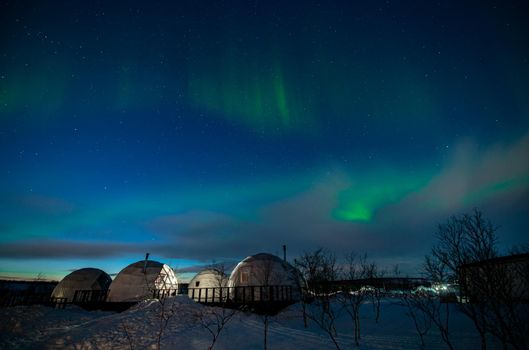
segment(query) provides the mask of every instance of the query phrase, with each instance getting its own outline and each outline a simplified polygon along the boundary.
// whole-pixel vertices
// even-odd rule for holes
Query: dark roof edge
[[[502,263],[513,262],[518,261],[529,260],[529,253],[524,253],[520,254],[516,254],[504,256],[496,257],[489,259],[479,261],[465,264],[459,266],[458,268],[462,268],[469,267],[478,266],[489,263]]]

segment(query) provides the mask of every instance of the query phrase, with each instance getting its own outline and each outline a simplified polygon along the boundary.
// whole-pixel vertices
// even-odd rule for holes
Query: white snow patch
[[[161,349],[207,349],[211,342],[210,334],[195,321],[197,313],[203,312],[208,307],[196,303],[186,296],[166,298],[162,303],[156,300],[147,300],[122,313],[87,311],[71,305],[62,311],[42,306],[26,306],[0,309],[0,348],[5,349],[156,349],[161,329]],[[372,305],[364,305],[361,316],[361,349],[420,349],[420,342],[412,323],[405,315],[405,310],[388,299],[382,302],[380,322],[375,324]],[[302,312],[299,304],[294,304],[271,319],[268,337],[269,349],[330,349],[335,348],[328,336],[313,323],[309,322],[309,328],[303,328]],[[255,314],[239,312],[223,330],[214,349],[263,349],[263,317]],[[454,309],[452,313],[451,338],[456,349],[479,349],[479,338],[468,319]],[[343,348],[353,348],[352,326],[348,317],[345,313],[337,319],[338,339]],[[432,330],[425,338],[427,349],[446,349],[437,331]],[[162,323],[164,317],[171,315],[165,327]]]

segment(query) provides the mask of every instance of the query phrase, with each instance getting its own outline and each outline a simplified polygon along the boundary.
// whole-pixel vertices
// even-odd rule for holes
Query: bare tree
[[[330,283],[337,280],[339,276],[339,267],[338,269],[335,255],[321,247],[312,252],[306,252],[300,257],[294,260],[295,266],[301,274],[306,284],[307,289],[304,294],[302,301],[303,318],[305,329],[308,325],[307,318],[307,302],[312,302],[315,296],[322,296],[329,293]]]
[[[476,209],[470,214],[465,214],[449,218],[446,223],[439,225],[436,235],[437,243],[425,260],[425,269],[429,277],[437,282],[444,283],[459,282],[461,293],[459,297],[462,302],[458,304],[459,309],[471,319],[480,336],[482,349],[487,349],[487,334],[493,335],[506,347],[511,346],[517,349],[527,348],[526,334],[529,330],[527,324],[527,306],[520,302],[525,292],[521,280],[522,272],[513,270],[524,265],[505,265],[497,262],[497,229],[490,221],[485,219],[481,211]]]
[[[151,299],[155,302],[152,307],[155,321],[154,344],[150,347],[159,350],[161,347],[163,337],[171,319],[177,315],[178,307],[178,302],[172,296],[176,295],[176,291],[169,289],[173,287],[172,273],[176,275],[177,268],[173,268],[165,267],[155,276],[148,274],[148,254],[147,254],[143,271],[143,300]],[[126,323],[121,323],[124,330],[131,349],[133,348],[132,335]]]
[[[373,275],[373,272],[376,267],[375,263],[367,263],[367,255],[358,255],[353,252],[346,255],[344,277],[350,283],[342,291],[339,295],[338,301],[339,300],[347,314],[350,316],[353,326],[355,345],[360,346],[359,342],[361,337],[360,330],[360,312],[362,304],[371,294],[371,289],[355,282],[358,280],[363,280]]]
[[[153,294],[152,295],[158,294],[158,296],[155,300],[156,304],[158,320],[158,325],[156,333],[156,349],[159,350],[161,346],[162,339],[170,321],[177,314],[178,308],[178,304],[175,298],[171,297],[171,291],[166,288],[171,285],[169,273],[167,273],[162,270],[156,279],[151,282],[148,286]],[[179,268],[173,267],[170,272],[174,273],[176,278],[176,272]],[[160,290],[163,291],[162,294],[156,292]]]
[[[411,318],[414,324],[416,331],[419,336],[421,342],[421,346],[424,347],[425,346],[424,337],[429,331],[431,329],[432,321],[430,316],[422,311],[422,309],[420,306],[422,296],[412,293],[409,291],[400,296],[400,305],[406,307],[406,315]]]
[[[338,341],[338,332],[336,328],[336,321],[342,309],[332,302],[335,297],[334,293],[330,293],[328,294],[321,294],[316,297],[308,309],[307,317],[316,324],[328,335],[332,342],[338,350],[340,349],[340,345]]]
[[[420,293],[414,293],[410,290],[402,291],[401,289],[402,294],[399,294],[400,301],[396,305],[402,306],[406,308],[405,314],[413,321],[415,329],[420,339],[421,343],[421,347],[425,348],[424,336],[428,333],[431,328],[432,324],[431,318],[420,310],[422,309],[416,305],[421,302],[421,297]],[[398,264],[395,264],[392,269],[393,275],[398,278],[401,274],[400,269]]]
[[[153,312],[149,315],[150,320],[154,321],[153,338],[146,341],[154,342],[150,344],[140,344],[146,340],[142,339],[135,338],[131,329],[131,325],[126,321],[121,321],[121,327],[124,331],[128,346],[130,350],[137,348],[143,348],[147,347],[158,350],[161,349],[162,341],[167,328],[168,328],[171,319],[178,315],[179,304],[175,298],[167,296],[168,297],[162,297],[158,299],[151,299],[154,303],[149,305]]]
[[[214,281],[214,288],[213,290],[214,296],[218,301],[218,307],[210,307],[206,306],[195,314],[195,317],[199,324],[207,330],[211,336],[211,342],[208,348],[209,350],[213,349],[221,333],[237,313],[237,309],[229,308],[227,304],[228,300],[228,292],[223,293],[224,289],[227,289],[227,278],[225,264],[212,264],[207,268],[212,272]]]
[[[486,332],[499,339],[505,348],[510,347],[517,349],[527,349],[529,345],[527,338],[529,331],[529,311],[527,286],[529,285],[529,264],[527,260],[519,262],[505,263],[493,259],[465,268],[466,287],[470,289],[470,303],[480,307],[482,311],[479,315]],[[490,284],[480,284],[484,281]]]
[[[35,278],[33,279],[36,281],[42,281],[46,280],[46,276],[43,272],[39,272]]]
[[[158,323],[158,329],[156,335],[156,349],[158,350],[161,348],[161,344],[162,338],[168,325],[170,320],[175,316],[178,310],[177,303],[175,302],[175,298],[160,298],[162,299],[157,299],[159,311],[158,314],[159,318]]]
[[[376,286],[375,284],[370,292],[371,302],[372,302],[375,315],[375,322],[378,323],[380,319],[381,301],[385,293],[384,287]],[[374,262],[370,262],[367,272],[367,278],[372,281],[376,282],[380,279],[385,276],[385,271],[379,269],[378,265]]]
[[[263,333],[263,342],[264,350],[267,350],[268,346],[268,331],[271,318],[274,314],[273,312],[274,308],[270,303],[272,299],[273,287],[283,283],[283,277],[280,271],[275,268],[276,261],[270,258],[262,259],[262,263],[255,266],[253,273],[260,287],[259,302],[261,303],[260,314],[264,324]]]
[[[305,324],[307,318],[317,324],[329,337],[337,349],[341,349],[337,338],[338,334],[336,327],[336,320],[342,309],[332,302],[336,297],[336,295],[333,284],[338,278],[340,273],[340,269],[337,263],[335,255],[328,251],[321,248],[311,252],[306,252],[299,258],[295,260],[295,264],[307,283],[308,289],[307,294],[311,295],[311,304],[307,305],[308,298],[304,298],[302,302]]]
[[[125,333],[127,342],[129,349],[130,350],[134,350],[134,341],[133,343],[131,332],[129,331],[129,327],[125,321],[123,320],[121,323],[121,327],[122,327]]]
[[[484,218],[482,212],[477,209],[471,214],[465,214],[458,216],[453,216],[445,223],[439,225],[436,235],[437,243],[432,250],[431,255],[431,260],[442,265],[443,269],[450,275],[446,276],[455,279],[457,275],[459,266],[474,262],[483,261],[497,256],[497,249],[496,245],[498,240],[496,233],[497,229],[492,223]],[[439,278],[444,276],[434,276],[432,277]]]
[[[449,303],[441,303],[437,295],[428,292],[419,295],[419,297],[415,299],[414,305],[417,310],[422,313],[422,317],[426,317],[430,319],[432,323],[439,331],[442,339],[449,349],[453,350],[453,345],[450,338],[449,326],[450,322],[450,307]]]
[[[314,290],[321,287],[321,285],[338,279],[339,275],[339,269],[338,269],[335,255],[327,250],[320,248],[312,252],[306,252],[294,261],[295,265],[306,280],[309,290]]]

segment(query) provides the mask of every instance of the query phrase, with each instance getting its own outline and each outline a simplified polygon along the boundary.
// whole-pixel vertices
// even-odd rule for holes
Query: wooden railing
[[[72,302],[75,303],[91,303],[104,302],[106,299],[107,295],[107,291],[95,290],[77,290],[74,292],[74,296]]]
[[[197,302],[206,304],[211,303],[230,303],[245,304],[277,302],[294,302],[293,291],[292,286],[282,285],[262,285],[258,286],[247,286],[225,287],[189,288],[189,294],[191,298]]]
[[[252,286],[189,288],[189,297],[199,303],[231,308],[250,310],[265,313],[276,312],[288,305],[298,301],[301,296],[301,292],[295,290],[292,286],[284,285],[255,285]],[[135,303],[114,303],[106,301],[107,293],[103,291],[83,290],[76,290],[72,301],[65,298],[53,298],[48,296],[34,295],[13,295],[7,298],[0,298],[0,306],[8,306],[41,304],[62,309],[68,304],[76,304],[88,310],[100,310],[123,311]],[[179,289],[157,289],[152,291],[152,298],[159,299],[177,295]]]

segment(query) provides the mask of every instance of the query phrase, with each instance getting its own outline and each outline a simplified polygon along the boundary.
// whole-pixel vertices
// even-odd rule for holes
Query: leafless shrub
[[[350,316],[353,326],[355,345],[360,346],[361,331],[360,313],[361,307],[365,300],[369,298],[372,292],[371,288],[354,283],[355,280],[362,280],[367,278],[373,276],[376,265],[373,263],[367,263],[367,255],[358,255],[352,252],[345,257],[344,278],[352,283],[350,285],[343,287],[342,293],[338,293],[338,299],[346,313]]]
[[[332,283],[337,280],[340,274],[340,269],[337,263],[335,255],[328,251],[321,248],[311,252],[306,252],[299,258],[295,260],[295,264],[307,283],[308,289],[307,293],[311,298],[304,297],[302,301],[304,319],[305,327],[307,323],[307,319],[309,319],[318,325],[329,337],[337,349],[341,349],[337,339],[338,333],[336,329],[336,320],[342,309],[333,305],[332,300],[336,298],[336,294],[332,289]],[[310,300],[311,304],[307,305]]]
[[[131,334],[129,330],[129,326],[127,325],[126,321],[122,321],[121,323],[121,327],[122,327],[126,337],[127,342],[127,346],[128,344],[130,350],[134,350],[134,342],[133,342]]]
[[[400,304],[406,308],[406,315],[411,318],[414,324],[415,329],[420,339],[422,348],[425,346],[424,337],[429,331],[431,329],[432,323],[431,317],[427,314],[423,312],[420,306],[422,296],[410,293],[401,294],[400,300]]]
[[[218,297],[219,303],[218,307],[204,307],[194,315],[195,319],[199,325],[206,329],[211,336],[211,342],[207,349],[213,349],[218,339],[222,332],[236,314],[237,310],[232,308],[228,308],[227,305],[228,298],[222,298]],[[212,264],[207,269],[213,271],[215,280],[214,281],[214,288],[225,288],[227,279],[225,265],[223,264]]]
[[[378,323],[380,319],[381,301],[384,296],[385,290],[378,286],[374,286],[369,292],[375,315],[375,322]],[[371,262],[369,267],[367,271],[367,278],[374,281],[381,278],[385,276],[385,271],[379,269],[378,265],[374,262]]]
[[[527,284],[524,280],[528,273],[520,270],[528,269],[526,264],[504,264],[495,259],[498,255],[497,246],[497,229],[490,221],[485,219],[481,211],[476,209],[470,214],[465,214],[449,218],[446,223],[439,225],[436,235],[437,243],[425,260],[425,269],[429,277],[439,283],[450,283],[459,282],[461,292],[459,296],[461,303],[457,304],[461,311],[471,319],[480,336],[482,349],[487,349],[487,334],[494,336],[506,347],[511,346],[516,349],[525,349],[528,345],[526,335],[529,331],[527,315],[528,309],[527,304],[522,302]]]

